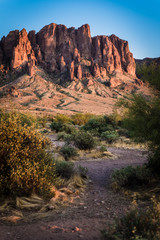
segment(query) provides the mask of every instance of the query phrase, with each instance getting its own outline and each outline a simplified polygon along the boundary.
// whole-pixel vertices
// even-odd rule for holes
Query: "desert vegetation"
[[[147,61],[147,58],[145,62],[145,60],[142,62],[137,62],[136,65],[137,65],[136,69],[136,73],[139,78],[146,82],[149,82],[150,85],[159,90],[160,90],[160,66],[157,58],[157,62],[156,59],[151,61]]]
[[[122,124],[128,131],[129,136],[138,142],[145,142],[148,149],[148,160],[145,165],[136,167],[129,166],[125,168],[115,171],[112,175],[112,186],[114,190],[119,190],[128,195],[136,197],[134,198],[134,208],[123,217],[116,220],[115,225],[110,226],[107,230],[102,232],[106,239],[158,239],[160,238],[159,206],[159,196],[160,188],[159,181],[160,161],[159,157],[160,149],[160,140],[159,109],[159,95],[150,100],[146,100],[143,96],[134,96],[130,102],[123,102],[123,106],[127,109],[123,117]],[[149,201],[147,205],[147,210],[144,206],[141,210],[135,199],[140,199],[144,201]]]
[[[36,117],[29,114],[24,114],[13,111],[9,112],[1,111],[0,118],[0,155],[1,159],[0,172],[0,190],[2,198],[0,202],[4,203],[6,197],[14,198],[19,205],[19,199],[25,200],[31,197],[38,198],[42,205],[42,201],[48,202],[52,199],[56,198],[57,191],[62,200],[62,205],[64,201],[64,191],[73,194],[81,189],[84,189],[88,173],[87,168],[80,166],[75,167],[74,161],[80,160],[82,156],[86,159],[99,159],[111,157],[107,149],[111,146],[125,142],[128,148],[131,144],[143,144],[147,146],[148,156],[148,160],[146,164],[141,166],[129,166],[113,171],[111,178],[111,188],[114,192],[123,193],[128,198],[133,198],[133,205],[130,211],[121,218],[116,219],[115,224],[111,225],[104,230],[102,232],[105,239],[134,239],[138,240],[147,239],[159,239],[159,201],[158,194],[160,190],[159,183],[159,177],[160,163],[159,154],[160,150],[159,123],[159,97],[149,100],[141,96],[135,96],[129,101],[120,101],[118,107],[123,109],[120,115],[118,112],[111,115],[98,115],[77,113],[70,116],[59,114],[54,116],[42,117]],[[52,136],[56,136],[55,142],[60,143],[62,145],[53,146],[52,140]],[[146,202],[142,208],[140,205],[141,201]],[[45,209],[51,208],[49,204]]]
[[[64,160],[59,160],[53,157],[50,140],[43,134],[48,133],[47,127],[47,122],[52,119],[37,117],[27,114],[19,113],[15,111],[8,112],[0,110],[0,115],[0,181],[0,195],[1,193],[0,201],[1,203],[0,212],[7,213],[8,209],[11,209],[15,207],[22,209],[37,209],[42,208],[45,212],[48,208],[44,207],[46,203],[55,198],[60,196],[62,204],[63,204],[64,193],[61,193],[60,189],[64,187],[70,191],[70,194],[74,194],[76,188],[80,189],[85,187],[84,177],[86,179],[85,171],[79,167],[75,168],[73,163],[67,161],[69,158],[77,155],[76,149],[70,146],[68,146],[61,148],[60,153],[64,156]]]

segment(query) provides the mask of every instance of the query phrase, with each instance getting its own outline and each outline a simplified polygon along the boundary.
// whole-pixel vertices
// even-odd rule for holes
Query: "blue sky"
[[[59,24],[63,24],[69,27],[73,26],[77,28],[86,23],[90,24],[91,30],[91,36],[100,35],[109,35],[114,34],[123,39],[128,40],[130,49],[135,58],[156,57],[160,57],[160,0],[118,0],[83,0],[79,1],[73,0],[30,0],[26,1],[22,0],[0,0],[0,38],[7,35],[11,30],[26,28],[27,31],[34,30],[39,31],[44,26],[53,22]]]

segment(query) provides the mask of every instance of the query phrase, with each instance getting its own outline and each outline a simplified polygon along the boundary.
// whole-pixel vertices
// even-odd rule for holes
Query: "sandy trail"
[[[75,165],[80,165],[88,168],[88,173],[91,180],[84,195],[81,199],[79,204],[74,204],[64,209],[60,212],[53,212],[53,215],[49,218],[44,219],[34,222],[20,223],[9,225],[0,224],[0,240],[14,240],[18,239],[25,240],[74,240],[78,239],[93,240],[97,240],[102,239],[100,231],[106,227],[109,222],[113,220],[115,216],[122,216],[130,206],[130,201],[119,194],[112,191],[109,186],[110,176],[114,169],[122,168],[128,165],[138,165],[142,164],[147,160],[147,156],[143,150],[115,148],[111,147],[107,149],[117,156],[115,159],[101,159],[86,161],[85,159],[75,163]]]

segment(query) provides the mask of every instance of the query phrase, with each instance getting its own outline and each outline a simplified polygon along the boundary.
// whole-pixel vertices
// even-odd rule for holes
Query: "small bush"
[[[107,142],[111,144],[111,143],[115,142],[118,138],[118,135],[116,131],[106,131],[101,134],[102,139],[106,140]]]
[[[63,146],[60,150],[60,152],[63,156],[65,159],[65,160],[69,160],[69,159],[74,157],[77,156],[77,151],[74,147],[68,146]]]
[[[65,132],[59,132],[57,135],[57,140],[63,140],[65,138],[66,134]]]
[[[94,135],[98,135],[104,131],[106,131],[107,130],[105,122],[105,119],[102,117],[96,117],[98,118],[93,118],[88,121],[84,126],[83,129],[87,131],[91,131],[92,132],[96,134]]]
[[[62,132],[62,131],[67,133],[69,134],[73,134],[76,130],[76,128],[72,125],[60,122],[53,121],[50,126],[51,130],[54,131],[58,132]]]
[[[92,135],[88,132],[82,131],[80,131],[75,134],[73,139],[75,146],[82,150],[86,150],[93,149],[95,146],[95,140]]]
[[[146,211],[138,209],[136,206],[128,213],[123,217],[121,219],[117,219],[114,225],[109,227],[108,229],[102,232],[105,239],[110,240],[122,240],[120,239],[127,240],[156,240],[160,239],[160,205],[159,201],[156,201],[155,198],[152,198],[152,206],[148,209]]]
[[[70,179],[74,174],[74,164],[70,162],[62,161],[56,161],[56,172],[57,176],[59,176],[66,179]]]
[[[150,178],[151,174],[148,169],[144,166],[139,166],[135,167],[129,166],[128,167],[120,169],[121,170],[116,170],[112,175],[112,186],[116,188],[127,187],[134,187],[138,185],[142,185],[148,183]]]
[[[53,131],[60,132],[64,130],[63,124],[60,122],[53,121],[50,126],[51,130]]]

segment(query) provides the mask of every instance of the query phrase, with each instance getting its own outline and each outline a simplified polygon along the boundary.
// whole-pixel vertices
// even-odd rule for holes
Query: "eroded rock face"
[[[110,40],[114,45],[117,49],[121,58],[121,61],[123,70],[132,75],[135,76],[135,69],[136,71],[135,61],[133,57],[133,55],[129,50],[129,46],[127,41],[119,39],[117,36],[113,35],[112,34],[109,38]]]
[[[73,28],[68,28],[63,25],[58,25],[53,23],[42,28],[36,35],[35,31],[30,31],[28,35],[25,29],[20,32],[17,30],[10,32],[7,37],[3,37],[0,43],[0,63],[5,62],[12,69],[18,68],[26,64],[28,67],[28,72],[31,76],[33,73],[34,65],[37,64],[43,67],[46,71],[57,74],[61,74],[67,71],[69,80],[80,79],[91,76],[96,77],[105,77],[115,71],[121,72],[121,73],[125,72],[131,75],[135,76],[135,62],[132,53],[129,51],[128,42],[120,39],[114,35],[109,36],[98,36],[91,38],[90,28],[88,24],[86,24],[77,29]]]
[[[12,53],[11,68],[15,69],[16,68],[17,68],[22,65],[26,65],[30,59],[35,59],[34,51],[32,49],[31,42],[29,41],[27,33],[25,29],[23,29],[19,34],[18,36],[16,48],[15,46]]]
[[[2,39],[1,43],[3,54],[3,63],[10,67],[10,69],[14,69],[24,66],[22,65],[26,66],[29,60],[28,56],[29,56],[36,61],[33,49],[32,48],[31,43],[28,38],[27,33],[25,29],[24,29],[20,32],[17,30],[10,32],[6,38],[4,36]],[[1,53],[1,49],[0,51]]]
[[[6,64],[7,62],[9,66],[10,64],[13,53],[14,46],[15,47],[16,47],[19,34],[19,30],[14,30],[16,31],[12,31],[6,36],[8,37],[3,37],[2,40],[2,44],[4,55],[4,57],[6,61]]]

